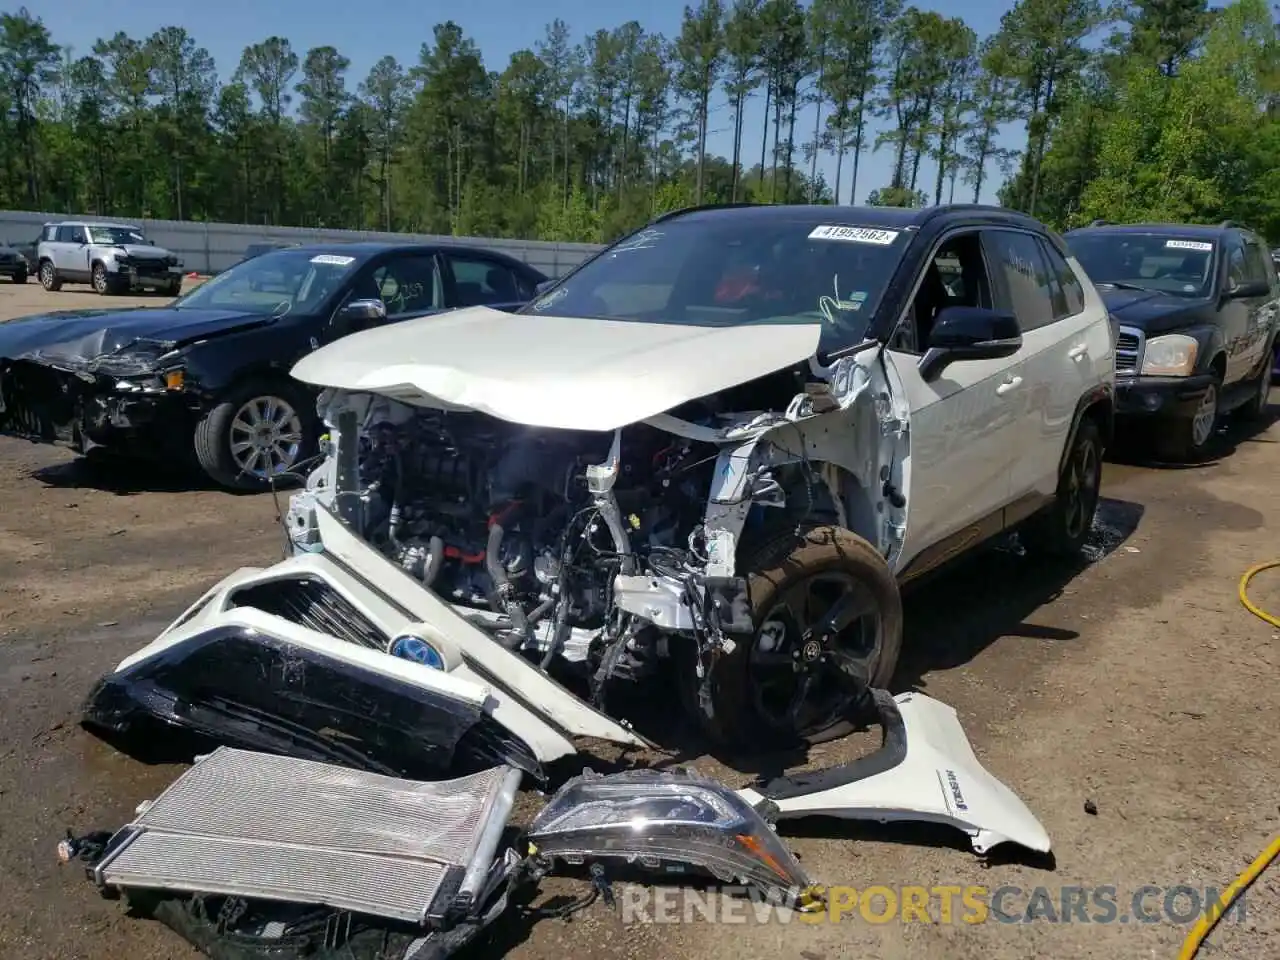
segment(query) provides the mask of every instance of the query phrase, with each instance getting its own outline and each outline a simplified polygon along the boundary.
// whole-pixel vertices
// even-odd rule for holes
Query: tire
[[[25,269],[12,274],[12,282],[16,284],[25,284],[28,279],[28,275]]]
[[[164,295],[173,298],[175,298],[181,295],[182,287],[182,282],[180,278],[177,282],[172,283],[162,291]]]
[[[1274,361],[1274,344],[1267,348],[1258,377],[1258,381],[1251,399],[1236,411],[1236,415],[1247,422],[1253,422],[1263,419],[1267,411],[1272,383],[1272,373]]]
[[[1061,558],[1074,557],[1080,553],[1088,540],[1100,495],[1103,449],[1101,432],[1096,421],[1086,414],[1080,423],[1064,460],[1053,503],[1027,522],[1019,534],[1023,547],[1033,555]]]
[[[247,410],[256,403],[260,412],[263,404],[269,401],[287,405],[296,420],[298,438],[295,451],[287,463],[272,460],[275,469],[290,469],[313,454],[317,441],[315,400],[307,391],[282,379],[254,378],[232,388],[197,424],[194,434],[194,452],[200,468],[218,484],[228,489],[253,491],[269,489],[272,485],[265,473],[247,472],[245,463],[233,451],[233,443],[252,441],[252,436],[243,429],[253,419]],[[294,479],[286,476],[275,481],[282,485]],[[295,433],[291,427],[282,426],[281,433]],[[258,461],[265,468],[265,461]]]
[[[95,263],[91,272],[91,280],[93,288],[99,295],[106,296],[111,295],[117,292],[117,288],[108,274],[103,264],[99,263]]]
[[[692,710],[707,736],[723,746],[734,748],[820,743],[844,735],[855,728],[849,710],[855,705],[852,699],[839,710],[839,693],[853,688],[834,685],[836,709],[822,713],[810,725],[790,726],[762,711],[752,670],[752,653],[760,648],[768,627],[779,621],[765,620],[778,609],[781,596],[816,576],[834,575],[858,583],[878,615],[873,628],[878,655],[868,666],[867,677],[870,687],[885,687],[892,677],[902,646],[902,606],[896,580],[881,555],[868,541],[839,526],[812,526],[797,537],[793,528],[740,557],[740,568],[747,571],[749,603],[756,632],[750,635],[733,635],[734,647],[729,653],[720,653],[708,667],[710,714],[698,703],[700,682],[691,663],[678,665],[686,708]],[[779,654],[778,676],[783,679],[790,666]],[[800,650],[791,647],[790,657],[797,657]],[[816,618],[826,614],[815,610]]]
[[[1157,439],[1157,448],[1161,457],[1174,462],[1193,462],[1203,457],[1216,429],[1220,416],[1219,402],[1221,390],[1221,378],[1216,378],[1210,384],[1195,415],[1178,419],[1169,424]]]
[[[60,290],[62,286],[62,281],[58,276],[55,268],[51,261],[45,260],[40,262],[39,267],[39,278],[44,289],[49,292],[56,292]]]

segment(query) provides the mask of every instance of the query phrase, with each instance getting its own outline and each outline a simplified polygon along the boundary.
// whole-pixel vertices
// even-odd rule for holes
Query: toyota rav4
[[[273,568],[237,571],[104,681],[89,714],[108,727],[139,711],[232,740],[337,757],[357,749],[401,769],[404,751],[451,748],[464,734],[544,762],[572,753],[576,736],[641,743],[609,694],[620,683],[652,683],[650,699],[663,697],[661,660],[676,671],[670,702],[695,714],[713,737],[739,746],[830,737],[844,728],[867,687],[885,687],[900,655],[903,585],[1005,531],[1019,530],[1027,550],[1070,554],[1084,545],[1098,501],[1102,455],[1113,425],[1113,335],[1102,300],[1057,236],[1027,216],[979,205],[907,210],[736,205],[668,214],[595,255],[514,314],[480,306],[353,334],[307,355],[292,370],[298,379],[323,388],[319,412],[329,426],[328,458],[293,497],[286,520],[296,555]],[[450,704],[448,723],[423,740],[423,703]]]

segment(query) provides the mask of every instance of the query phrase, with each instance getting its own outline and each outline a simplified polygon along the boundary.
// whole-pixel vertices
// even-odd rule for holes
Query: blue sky
[[[487,68],[502,71],[512,51],[531,46],[543,36],[545,25],[558,17],[567,22],[578,38],[602,28],[612,28],[634,16],[648,29],[672,37],[678,35],[684,0],[654,0],[646,6],[577,0],[470,0],[464,3],[414,3],[409,0],[137,0],[104,4],[99,0],[26,0],[29,10],[44,20],[56,42],[71,46],[74,56],[88,54],[96,38],[121,30],[141,39],[165,24],[182,26],[212,54],[224,80],[233,72],[244,47],[274,34],[287,37],[301,57],[309,47],[332,44],[352,61],[348,84],[353,89],[379,57],[390,53],[407,66],[417,62],[420,45],[430,39],[433,24],[453,18],[479,44]],[[863,202],[870,189],[887,184],[892,161],[888,149],[862,156],[856,202]],[[993,32],[1013,0],[971,0],[963,16],[980,37]],[[732,144],[732,113],[720,94],[713,103],[709,152],[729,156]],[[746,116],[747,156],[759,157],[763,96],[750,104]],[[797,120],[797,143],[812,136],[814,117],[811,111]],[[932,197],[935,169],[928,162],[922,167],[919,185]],[[1003,137],[1006,146],[1021,147],[1021,124]],[[951,15],[956,8],[923,0],[916,5]],[[829,183],[834,181],[835,158],[819,160]],[[983,202],[992,202],[999,183],[993,178],[983,190]],[[956,200],[971,200],[971,188],[957,184]],[[848,203],[848,157],[840,201]]]

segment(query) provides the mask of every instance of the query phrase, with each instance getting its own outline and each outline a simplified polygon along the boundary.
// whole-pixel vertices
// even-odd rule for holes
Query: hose
[[[1247,594],[1247,589],[1250,582],[1255,575],[1269,569],[1280,567],[1280,558],[1255,565],[1246,571],[1239,582],[1238,595],[1242,604],[1249,612],[1273,626],[1280,628],[1280,618],[1256,606],[1249,598]]]
[[[1197,954],[1202,943],[1231,905],[1254,881],[1280,853],[1280,834],[1270,844],[1224,892],[1221,896],[1199,920],[1186,939],[1177,960],[1192,960]]]
[[[1196,923],[1185,940],[1177,960],[1193,960],[1205,940],[1221,918],[1235,901],[1280,854],[1280,834],[1273,839],[1269,845],[1223,892],[1219,898]],[[1248,585],[1255,575],[1269,569],[1280,567],[1280,558],[1253,566],[1244,573],[1238,585],[1238,596],[1243,606],[1251,613],[1271,625],[1280,628],[1280,619],[1257,606],[1249,598],[1247,592]]]

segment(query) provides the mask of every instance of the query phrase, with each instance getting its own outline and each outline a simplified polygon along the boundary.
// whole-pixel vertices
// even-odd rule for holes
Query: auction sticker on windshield
[[[348,266],[354,262],[355,258],[350,256],[330,255],[318,255],[310,259],[312,264],[325,264],[339,266]]]
[[[1165,244],[1166,249],[1179,249],[1206,252],[1211,252],[1213,248],[1213,244],[1209,242],[1181,240],[1168,240]]]
[[[891,245],[899,235],[899,231],[835,225],[819,225],[808,235],[808,239],[815,240],[829,240],[880,245]]]

